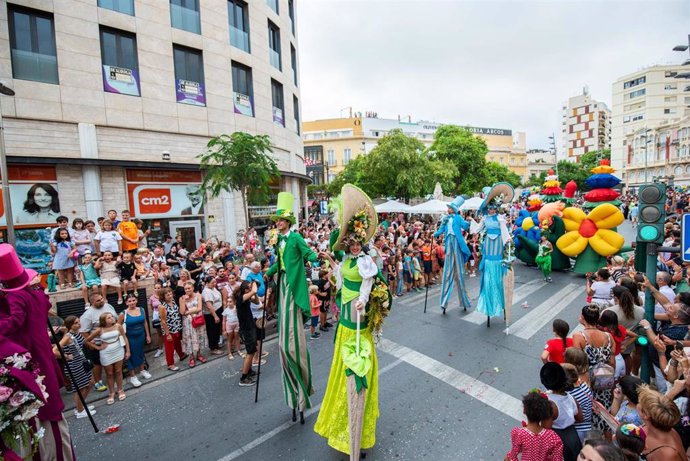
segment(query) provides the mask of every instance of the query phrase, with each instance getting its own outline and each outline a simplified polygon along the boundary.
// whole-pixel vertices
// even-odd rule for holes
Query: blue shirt
[[[264,296],[266,291],[263,276],[261,272],[257,274],[250,272],[246,277],[246,281],[251,283],[254,282],[258,282],[258,290],[257,295],[260,297]]]

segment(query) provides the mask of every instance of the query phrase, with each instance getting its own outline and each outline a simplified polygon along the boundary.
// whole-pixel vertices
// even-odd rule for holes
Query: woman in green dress
[[[535,258],[535,262],[542,272],[544,276],[544,280],[547,282],[553,282],[550,275],[552,271],[552,257],[553,247],[551,243],[547,238],[546,234],[542,234],[540,243],[538,249],[538,253]]]

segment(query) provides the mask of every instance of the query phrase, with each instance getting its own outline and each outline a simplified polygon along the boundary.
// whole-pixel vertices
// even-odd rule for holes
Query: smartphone
[[[683,351],[684,349],[684,344],[680,341],[676,341],[675,346],[674,345],[675,350]]]

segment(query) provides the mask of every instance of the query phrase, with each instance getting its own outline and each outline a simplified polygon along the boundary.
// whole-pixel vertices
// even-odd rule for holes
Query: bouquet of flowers
[[[365,242],[367,235],[367,230],[370,225],[370,219],[368,213],[363,209],[353,216],[350,220],[348,224],[348,233],[352,234],[352,238],[357,241],[363,244]]]
[[[369,303],[368,318],[368,327],[375,340],[380,337],[384,320],[389,315],[390,301],[388,287],[381,281],[376,279],[370,295]]]
[[[0,461],[21,460],[16,452],[24,452],[25,457],[31,457],[37,450],[39,441],[43,434],[43,428],[35,432],[30,425],[30,421],[36,416],[48,397],[43,381],[44,377],[32,361],[30,352],[12,354],[0,361]]]

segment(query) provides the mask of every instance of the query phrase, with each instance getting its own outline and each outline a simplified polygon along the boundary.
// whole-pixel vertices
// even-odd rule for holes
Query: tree
[[[361,188],[360,173],[363,156],[358,156],[351,160],[345,167],[334,179],[334,180],[327,184],[327,191],[330,196],[336,196],[340,194],[343,185],[347,183],[354,184]]]
[[[539,176],[532,174],[529,178],[525,184],[525,187],[542,187],[546,177],[547,173],[546,171],[542,171]]]
[[[490,185],[501,181],[510,183],[514,187],[520,186],[522,181],[521,177],[512,171],[506,166],[496,162],[491,161],[486,163],[483,171],[484,175],[484,184]]]
[[[579,159],[579,163],[588,171],[595,167],[599,165],[600,160],[605,159],[611,159],[611,153],[610,149],[603,149],[601,150],[591,151],[581,155]]]
[[[557,165],[557,168],[559,179],[563,188],[570,180],[574,180],[577,184],[579,190],[581,191],[587,188],[585,180],[591,174],[589,170],[584,168],[581,163],[576,163],[565,160],[560,160]]]
[[[479,191],[486,183],[482,172],[486,164],[486,156],[488,149],[485,141],[464,128],[452,125],[443,125],[436,130],[433,144],[428,148],[432,159],[449,162],[455,166],[456,173],[453,179],[455,189],[450,192],[465,194]]]
[[[230,192],[235,190],[240,192],[242,198],[244,213],[247,225],[249,221],[247,203],[247,197],[251,192],[252,199],[262,202],[267,202],[270,190],[268,186],[270,181],[277,178],[280,174],[276,163],[268,153],[272,153],[270,136],[264,135],[254,135],[244,132],[235,132],[230,135],[222,135],[212,138],[208,143],[206,152],[197,156],[200,160],[200,169],[205,173],[200,192],[205,202],[207,197],[205,191],[213,198],[218,197],[223,191]]]

